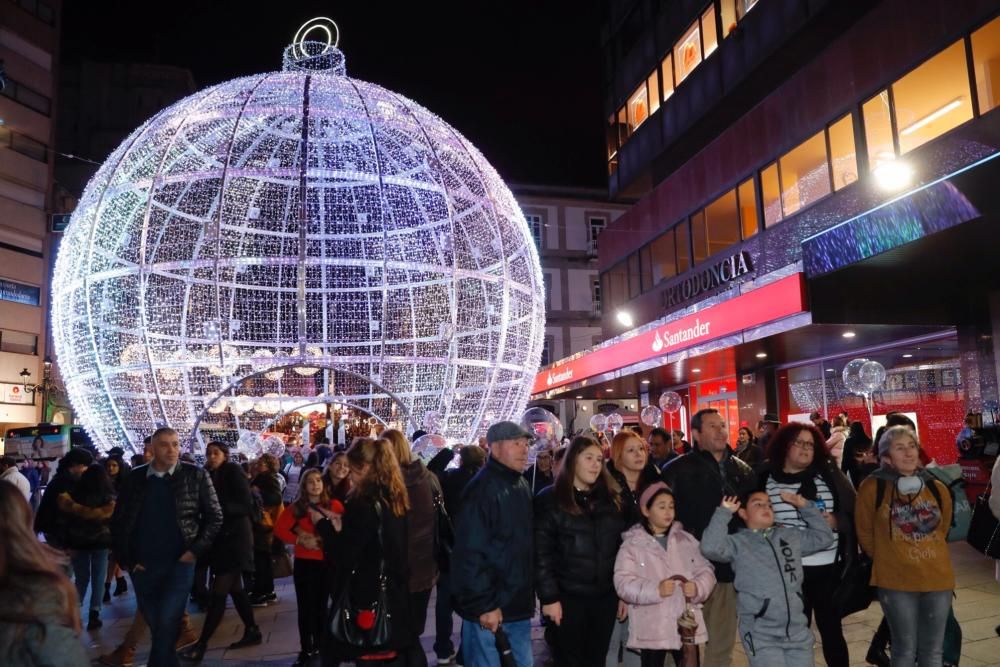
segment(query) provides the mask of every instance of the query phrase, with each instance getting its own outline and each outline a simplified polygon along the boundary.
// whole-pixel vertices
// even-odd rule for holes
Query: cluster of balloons
[[[266,453],[279,458],[283,456],[285,452],[285,444],[283,440],[277,436],[272,435],[265,438],[258,432],[250,430],[241,430],[236,445],[236,450],[248,456],[248,458],[255,459]]]
[[[596,432],[603,432],[610,431],[616,434],[622,427],[624,422],[622,417],[619,413],[615,412],[608,415],[598,414],[594,415],[590,421],[591,429]]]
[[[873,414],[872,394],[882,388],[886,379],[886,369],[880,362],[863,358],[857,358],[847,363],[842,372],[842,378],[845,388],[852,393],[864,397],[869,413]]]

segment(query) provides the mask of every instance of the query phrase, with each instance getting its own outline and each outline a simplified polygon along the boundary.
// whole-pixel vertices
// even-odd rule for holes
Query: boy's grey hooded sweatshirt
[[[727,529],[733,514],[724,508],[717,508],[702,537],[701,551],[710,561],[733,562],[741,636],[752,635],[753,644],[760,646],[773,641],[788,643],[812,638],[805,615],[801,596],[803,576],[802,557],[825,549],[834,541],[834,534],[819,511],[811,503],[799,510],[808,527],[804,529],[775,526],[767,536],[745,528],[730,536]]]

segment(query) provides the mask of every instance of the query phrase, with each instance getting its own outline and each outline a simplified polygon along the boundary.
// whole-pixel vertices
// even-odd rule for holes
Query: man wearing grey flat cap
[[[488,463],[469,483],[463,493],[463,506],[456,523],[456,539],[452,557],[451,585],[454,608],[463,619],[462,648],[466,667],[499,667],[499,660],[494,636],[501,625],[510,642],[513,657],[518,667],[532,667],[530,623],[535,610],[533,553],[532,498],[529,486],[522,474],[527,465],[532,435],[513,422],[497,422],[489,428],[486,438],[490,451]]]

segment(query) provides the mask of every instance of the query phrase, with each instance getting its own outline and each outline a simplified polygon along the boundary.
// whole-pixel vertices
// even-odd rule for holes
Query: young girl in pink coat
[[[619,598],[629,604],[630,631],[627,646],[640,651],[643,667],[650,665],[662,666],[667,651],[673,652],[675,661],[680,664],[682,643],[678,628],[678,619],[686,608],[685,598],[690,599],[698,626],[695,638],[697,645],[706,642],[708,637],[701,609],[702,604],[709,596],[716,583],[713,567],[700,553],[699,542],[674,519],[674,497],[669,487],[660,481],[645,488],[639,502],[643,520],[624,533],[615,564],[614,582]],[[686,579],[686,583],[672,578],[678,575]]]

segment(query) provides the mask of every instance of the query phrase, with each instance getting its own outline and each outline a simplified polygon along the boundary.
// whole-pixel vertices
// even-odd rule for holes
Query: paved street
[[[1000,620],[1000,585],[994,579],[993,561],[983,558],[962,543],[952,545],[952,552],[958,576],[958,586],[955,611],[964,633],[961,667],[979,667],[1000,665],[1000,639],[993,630]],[[261,609],[255,609],[256,617],[264,635],[264,642],[261,646],[239,650],[230,650],[225,647],[240,637],[242,629],[234,610],[230,608],[211,643],[204,664],[229,666],[243,664],[290,665],[298,650],[294,591],[289,578],[280,580],[277,590],[281,600],[279,604]],[[96,632],[84,632],[82,637],[92,658],[112,649],[126,632],[135,611],[135,599],[131,593],[115,600],[103,613],[105,626]],[[881,618],[881,611],[875,603],[869,610],[849,617],[845,623],[845,635],[850,649],[853,665],[864,665],[864,656],[870,639]],[[540,628],[534,628],[536,665],[543,665],[547,656]],[[433,641],[433,612],[428,618],[428,627],[422,639],[431,666],[435,664],[431,648]],[[149,643],[141,646],[135,665],[144,665]],[[748,663],[739,650],[732,665],[742,667]],[[824,666],[821,649],[816,645],[816,666]],[[194,623],[200,627],[204,614],[193,614]]]

